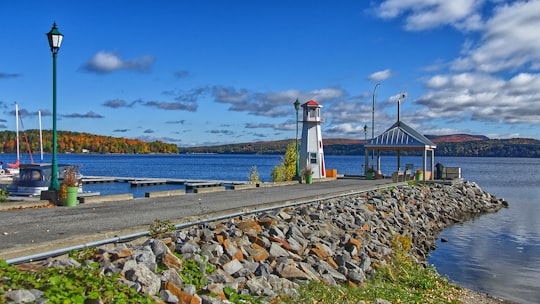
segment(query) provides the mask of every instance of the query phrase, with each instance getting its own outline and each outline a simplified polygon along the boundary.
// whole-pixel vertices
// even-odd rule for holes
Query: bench
[[[460,179],[461,177],[461,168],[459,167],[444,167],[442,171],[442,178],[445,179]]]

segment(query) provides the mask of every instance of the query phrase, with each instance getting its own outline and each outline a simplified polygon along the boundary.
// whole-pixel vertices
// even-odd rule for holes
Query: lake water
[[[484,215],[474,220],[448,228],[441,235],[450,241],[446,243],[438,243],[439,248],[432,253],[428,261],[434,265],[438,271],[460,285],[521,303],[540,303],[540,190],[540,159],[507,158],[436,157],[436,161],[448,167],[461,167],[464,179],[475,182],[483,189],[499,197],[505,198],[511,206],[493,214]],[[58,163],[79,164],[83,175],[193,179],[247,181],[251,166],[257,166],[261,181],[269,181],[272,169],[280,161],[281,155],[91,155],[62,154],[58,156]],[[102,194],[131,193],[136,197],[143,197],[145,192],[179,188],[179,185],[166,185],[149,188],[132,188],[126,183],[84,185],[84,190],[101,192]],[[337,169],[338,174],[363,174],[364,156],[330,156],[325,157],[327,169]],[[382,157],[382,171],[387,175],[396,170],[396,156]],[[421,167],[422,157],[401,156],[401,164],[412,163],[417,168]],[[5,163],[15,161],[14,155],[4,154],[0,158]],[[45,155],[44,162],[50,162],[50,155]]]
[[[510,204],[509,208],[503,209],[496,213],[484,215],[474,220],[448,228],[440,236],[449,239],[449,243],[438,243],[439,248],[432,253],[429,262],[435,265],[439,273],[446,275],[460,285],[520,303],[540,303],[540,159],[492,158],[439,158],[442,162],[446,161],[449,166],[462,166],[464,178],[476,182],[485,190],[507,200]]]

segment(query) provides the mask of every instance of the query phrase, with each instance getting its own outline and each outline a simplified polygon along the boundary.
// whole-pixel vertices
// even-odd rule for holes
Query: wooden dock
[[[164,179],[157,179],[153,180],[147,179],[149,180],[139,180],[129,181],[131,187],[140,187],[149,186],[162,185],[167,184],[167,181]]]
[[[186,179],[160,178],[151,178],[129,177],[92,176],[84,176],[82,179],[83,184],[113,183],[129,183],[133,187],[140,187],[162,185],[171,184],[184,185],[187,190],[193,190],[198,188],[215,187],[223,187],[248,184],[248,181],[236,181],[214,180]]]

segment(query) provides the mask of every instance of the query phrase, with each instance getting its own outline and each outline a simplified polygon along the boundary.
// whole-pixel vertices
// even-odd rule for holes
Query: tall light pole
[[[294,106],[296,113],[296,175],[295,175],[297,180],[300,180],[299,165],[299,156],[298,137],[298,132],[299,134],[298,125],[298,121],[299,117],[298,116],[298,112],[300,107],[300,103],[298,99],[296,99],[295,103],[294,101]]]
[[[372,96],[372,133],[371,138],[372,142],[374,138],[374,122],[375,104],[376,94],[377,90],[380,85],[380,83],[377,83],[374,88]],[[371,165],[372,167],[374,164],[374,150],[372,150]]]
[[[56,59],[63,37],[63,35],[59,32],[55,22],[54,22],[51,30],[46,34],[48,38],[49,45],[52,53],[53,59],[53,108],[52,112],[53,128],[53,139],[52,162],[51,180],[50,184],[49,189],[55,191],[59,190],[58,173],[57,150],[57,140],[56,117]]]

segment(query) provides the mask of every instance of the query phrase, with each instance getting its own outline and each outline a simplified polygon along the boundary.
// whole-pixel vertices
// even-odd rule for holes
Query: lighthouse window
[[[316,110],[318,109],[312,108],[309,110],[309,116],[312,117],[316,117]]]
[[[310,163],[312,164],[316,164],[317,162],[317,153],[310,153]]]

